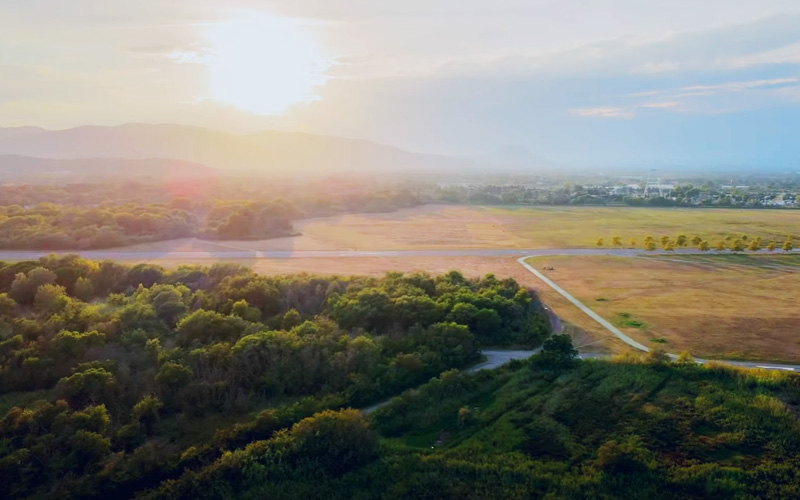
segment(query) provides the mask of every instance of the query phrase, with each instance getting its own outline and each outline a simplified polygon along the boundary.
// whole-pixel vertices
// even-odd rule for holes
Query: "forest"
[[[187,237],[210,239],[260,239],[295,235],[292,221],[302,218],[364,212],[387,212],[420,204],[419,197],[403,184],[382,185],[346,180],[335,180],[314,184],[274,183],[266,185],[259,179],[229,179],[216,183],[201,181],[172,186],[140,183],[111,183],[73,184],[66,186],[44,185],[0,185],[0,249],[77,250],[107,248]],[[59,200],[58,205],[47,200]]]
[[[577,360],[569,338],[558,334],[547,341],[542,352],[525,361],[515,361],[499,369],[471,374],[452,370],[401,396],[365,419],[352,412],[324,413],[223,457],[212,464],[186,471],[180,478],[167,481],[140,497],[147,500],[189,498],[205,499],[312,498],[339,499],[527,499],[531,498],[574,499],[787,499],[800,497],[800,424],[800,382],[796,374],[739,369],[719,364],[695,365],[690,357],[674,363],[664,356],[626,356],[613,360]],[[312,444],[307,437],[310,425],[320,429],[320,440]],[[314,448],[315,459],[299,459],[299,452]]]
[[[479,361],[481,346],[537,347],[550,334],[550,323],[535,295],[511,279],[499,280],[492,275],[470,280],[455,270],[443,275],[388,273],[384,278],[295,276],[263,277],[237,264],[216,264],[210,267],[183,266],[170,270],[147,264],[128,266],[109,261],[95,262],[71,255],[0,264],[0,498],[128,498],[187,475],[252,452],[277,462],[273,465],[307,473],[319,468],[342,474],[379,456],[380,442],[357,409],[413,388],[448,370],[466,367]]]

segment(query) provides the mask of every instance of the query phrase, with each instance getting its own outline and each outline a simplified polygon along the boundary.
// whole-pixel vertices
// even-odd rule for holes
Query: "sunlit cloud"
[[[581,116],[590,117],[615,118],[631,118],[636,115],[619,107],[597,107],[595,108],[581,108],[572,110],[574,114]]]
[[[672,108],[676,107],[680,105],[680,103],[676,101],[671,101],[667,102],[651,102],[637,105],[637,107],[642,108],[648,108],[661,109]]]
[[[737,92],[752,89],[771,87],[784,86],[788,84],[796,84],[800,81],[796,78],[778,78],[776,79],[729,82],[720,84],[704,85],[696,85],[684,87],[677,90],[684,91],[714,91]]]

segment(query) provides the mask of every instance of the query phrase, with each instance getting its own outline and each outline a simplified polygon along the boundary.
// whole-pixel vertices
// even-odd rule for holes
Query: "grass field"
[[[142,244],[118,249],[122,251],[162,252],[166,254],[175,251],[202,251],[212,255],[220,251],[241,250],[271,251],[340,250],[488,249],[492,248],[527,249],[594,247],[596,238],[603,237],[608,243],[614,235],[621,236],[626,246],[630,238],[637,238],[640,248],[646,235],[674,237],[681,233],[689,237],[696,235],[711,242],[730,236],[748,235],[783,241],[788,233],[800,242],[800,210],[670,209],[618,207],[500,207],[428,205],[389,213],[375,214],[354,214],[296,221],[295,226],[300,235],[264,240],[238,241],[207,241],[191,238]]]
[[[601,256],[581,257],[542,257],[530,259],[532,265],[538,268],[552,266],[554,271],[542,271],[571,294],[632,337],[646,345],[655,346],[660,345],[669,352],[688,350],[695,355],[714,358],[783,361],[800,362],[800,310],[797,297],[800,290],[800,255],[709,255],[630,258]],[[589,318],[552,291],[542,290],[543,299],[565,319],[581,325]]]
[[[604,237],[608,242],[613,235],[621,235],[625,244],[632,236],[641,243],[645,236],[678,235],[699,236],[712,242],[730,235],[745,234],[783,240],[786,234],[793,233],[800,240],[800,210],[675,209],[616,207],[495,207],[427,206],[385,214],[362,214],[304,221],[297,226],[304,234],[298,241],[298,249],[304,245],[355,248],[366,250],[424,248],[547,248],[592,247],[597,237]]]

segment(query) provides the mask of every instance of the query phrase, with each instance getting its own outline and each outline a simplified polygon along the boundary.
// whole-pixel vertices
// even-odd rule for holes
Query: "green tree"
[[[687,246],[688,242],[687,236],[683,234],[679,234],[676,238],[675,242],[677,246],[683,247]]]
[[[635,248],[637,246],[637,242],[636,238],[633,238],[633,237],[629,239],[629,245],[631,248]]]
[[[730,247],[731,251],[735,252],[739,252],[744,251],[746,247],[744,242],[740,239],[735,239],[730,245]]]
[[[78,430],[72,437],[69,442],[71,452],[66,461],[70,469],[83,472],[99,463],[105,457],[109,454],[111,447],[111,443],[109,439],[97,433],[83,430]]]
[[[656,365],[661,365],[666,364],[670,362],[670,357],[662,348],[658,347],[654,347],[649,350],[645,357],[645,361],[651,364]]]
[[[700,237],[696,235],[691,237],[691,244],[695,246],[698,246],[703,240],[704,239]]]
[[[327,473],[338,475],[355,469],[377,458],[379,449],[377,436],[369,430],[368,424],[358,410],[349,409],[338,411],[328,410],[302,420],[293,426],[290,432],[295,460],[301,465],[307,465],[313,469],[320,468]]]
[[[56,387],[56,393],[73,404],[79,406],[88,402],[92,404],[102,401],[108,401],[112,394],[116,386],[116,381],[113,375],[103,368],[91,368],[75,373],[68,377],[62,378],[58,383]]]
[[[722,251],[726,249],[726,245],[724,241],[720,240],[715,243],[715,249],[719,251]]]
[[[441,319],[442,312],[436,302],[427,295],[404,295],[395,299],[393,305],[395,320],[402,328],[408,328],[417,324],[427,327]],[[454,308],[453,317],[458,317],[462,314],[467,322],[461,324],[471,324],[475,316],[476,310],[472,310],[467,312],[454,309],[464,303],[458,303]],[[473,307],[472,304],[466,304]]]
[[[258,322],[262,320],[262,313],[258,308],[252,307],[249,304],[245,299],[241,299],[233,304],[231,311],[231,315],[253,322]]]
[[[62,311],[70,302],[70,298],[67,296],[65,287],[53,284],[39,286],[34,298],[34,306],[37,311],[47,314],[53,314]]]
[[[486,342],[491,343],[500,339],[500,331],[502,324],[502,319],[496,310],[487,308],[477,310],[475,317],[475,333]]]
[[[782,246],[783,251],[790,252],[794,248],[793,244],[791,240],[788,240],[784,242]]]
[[[706,252],[710,250],[710,246],[708,242],[704,240],[700,241],[697,247],[700,251]]]
[[[657,248],[655,240],[645,241],[644,247],[646,251],[655,251]]]
[[[0,293],[0,318],[3,317],[11,318],[17,314],[19,310],[19,306],[15,300],[10,297],[7,293]]]
[[[176,339],[180,345],[188,345],[193,342],[206,343],[213,341],[235,341],[243,334],[248,324],[245,320],[235,316],[226,316],[214,311],[208,311],[200,309],[183,318],[177,325],[176,331]]]
[[[689,351],[685,350],[678,355],[676,360],[676,364],[684,366],[689,365],[695,364],[695,360]]]
[[[296,309],[292,308],[284,314],[281,323],[281,329],[288,331],[302,323],[302,319],[299,313]]]
[[[565,334],[556,334],[548,338],[544,343],[540,352],[537,356],[538,361],[546,366],[563,367],[571,366],[578,355],[577,349],[575,349],[570,336]]]
[[[17,274],[9,290],[8,295],[18,303],[25,305],[29,305],[33,303],[36,293],[40,286],[54,284],[57,278],[56,274],[48,269],[42,267],[38,267],[31,270],[26,274],[22,273]]]
[[[622,240],[621,236],[615,235],[616,236],[612,236],[612,245],[616,247],[622,246]]]
[[[132,417],[140,423],[148,435],[152,435],[154,431],[155,427],[159,420],[159,414],[164,405],[159,398],[153,395],[147,395],[132,407]]]
[[[191,369],[181,364],[169,361],[165,363],[155,376],[155,381],[168,393],[179,389],[187,385],[193,379],[193,373]]]
[[[74,296],[80,300],[86,302],[91,301],[95,297],[95,293],[94,286],[92,282],[89,278],[81,277],[76,280],[74,291]]]
[[[137,264],[128,270],[127,275],[127,284],[132,287],[138,287],[140,284],[146,288],[152,287],[155,283],[159,283],[162,281],[164,274],[164,270],[162,267],[149,264]]]
[[[159,290],[152,299],[152,304],[158,318],[164,321],[170,326],[174,326],[180,317],[187,312],[189,308],[184,302],[184,298],[181,292],[178,288],[166,285],[158,285]]]
[[[668,251],[675,251],[676,248],[675,243],[676,242],[669,241],[663,246],[663,250]]]
[[[756,239],[752,239],[754,240],[751,240],[747,248],[748,250],[753,251],[759,251],[761,250],[761,246],[760,242]]]
[[[52,341],[52,345],[56,351],[60,353],[63,358],[73,358],[84,352],[90,347],[104,345],[106,337],[105,334],[95,330],[87,332],[83,332],[67,331],[65,330],[58,333]]]
[[[597,247],[601,247],[604,246],[604,240],[602,237],[596,239],[595,244]]]
[[[666,246],[670,241],[670,240],[669,236],[665,236],[667,235],[663,236],[659,240],[662,247]]]
[[[466,302],[458,302],[453,307],[448,316],[448,320],[463,325],[473,325],[475,321],[475,318],[478,312],[478,308],[473,304]]]

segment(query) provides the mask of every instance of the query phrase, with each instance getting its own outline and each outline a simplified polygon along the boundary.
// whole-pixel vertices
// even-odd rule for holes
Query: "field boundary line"
[[[580,309],[582,311],[603,326],[626,344],[634,348],[646,352],[650,352],[649,348],[631,338],[595,312],[547,277],[526,262],[525,260],[532,257],[536,257],[536,255],[520,257],[517,261],[530,272],[536,276],[558,293]]]

